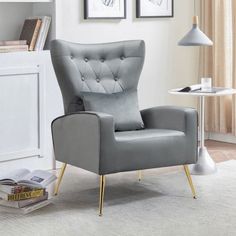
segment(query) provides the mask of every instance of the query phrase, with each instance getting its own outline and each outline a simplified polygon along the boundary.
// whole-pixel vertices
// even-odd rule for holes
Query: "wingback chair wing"
[[[194,197],[195,192],[187,165],[196,163],[197,159],[197,113],[195,109],[166,106],[152,108],[141,111],[141,115],[144,123],[144,129],[118,132],[114,130],[114,116],[105,113],[92,111],[85,111],[82,93],[86,92],[110,94],[121,93],[137,87],[144,61],[145,51],[144,41],[138,40],[98,44],[78,44],[54,39],[51,43],[51,56],[55,71],[62,94],[64,103],[65,115],[55,119],[52,123],[52,131],[55,155],[56,159],[64,163],[55,192],[56,195],[67,163],[82,168],[100,175],[100,189],[99,214],[102,215],[105,181],[105,175],[120,172],[179,165],[183,165]]]

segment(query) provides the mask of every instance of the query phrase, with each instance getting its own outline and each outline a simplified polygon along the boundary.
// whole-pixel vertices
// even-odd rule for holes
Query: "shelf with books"
[[[27,40],[27,45],[29,46],[29,50],[43,50],[44,48],[48,48],[49,43],[51,39],[55,38],[55,10],[56,4],[52,1],[33,1],[0,1],[0,28],[2,29],[0,32],[0,41],[8,41]],[[12,48],[8,47],[4,47],[0,52],[5,52],[18,50],[15,44]],[[22,51],[27,50],[22,45],[19,50]],[[5,19],[9,17],[11,14],[11,21],[5,21]],[[9,44],[8,46],[13,46]]]

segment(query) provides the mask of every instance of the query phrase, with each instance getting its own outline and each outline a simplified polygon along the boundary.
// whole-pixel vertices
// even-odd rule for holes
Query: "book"
[[[43,170],[35,170],[31,172],[27,169],[18,169],[11,172],[6,175],[0,176],[0,184],[3,185],[19,185],[26,186],[34,188],[44,188],[57,179],[57,177],[53,174],[47,171]]]
[[[25,192],[33,190],[33,188],[27,186],[13,185],[0,185],[0,191],[3,192],[4,192],[8,194],[14,194],[22,192]]]
[[[42,23],[40,29],[37,41],[36,42],[35,49],[36,51],[43,50],[44,48],[47,37],[49,30],[51,22],[51,17],[47,16],[40,16],[42,17],[38,17],[36,18],[41,19]]]
[[[12,201],[0,200],[0,205],[3,206],[15,208],[23,208],[23,207],[31,205],[48,199],[48,194],[47,192],[42,196],[40,196],[35,198],[25,199],[27,200]]]
[[[45,189],[37,189],[39,190],[34,190],[26,192],[24,192],[13,194],[8,194],[4,192],[1,192],[0,190],[0,199],[8,201],[16,201],[23,200],[27,199],[40,197],[44,195],[45,195]]]
[[[0,206],[0,212],[3,212],[17,214],[27,214],[34,211],[44,207],[52,203],[51,200],[43,200],[45,201],[41,201],[37,203],[29,205],[30,206],[26,206],[22,208],[17,208],[2,206]]]
[[[35,47],[36,42],[37,40],[41,25],[42,21],[41,19],[26,19],[23,26],[20,36],[19,40],[26,40],[28,45],[29,45],[29,51],[33,51]]]
[[[28,45],[9,45],[11,46],[7,45],[9,46],[0,46],[0,53],[16,52],[19,51],[28,51]]]
[[[26,45],[27,43],[27,41],[25,40],[7,40],[5,41],[0,41],[0,46],[7,46],[22,45]]]

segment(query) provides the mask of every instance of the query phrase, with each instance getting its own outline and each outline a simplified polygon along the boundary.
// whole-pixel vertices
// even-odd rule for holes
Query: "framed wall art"
[[[168,17],[173,17],[174,15],[174,0],[136,0],[136,6],[137,14],[137,18],[149,18]]]
[[[85,19],[122,19],[126,18],[126,0],[84,0],[84,15]]]

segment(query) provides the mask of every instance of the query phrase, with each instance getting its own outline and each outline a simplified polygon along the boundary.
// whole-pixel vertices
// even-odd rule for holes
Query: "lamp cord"
[[[196,0],[194,0],[194,15],[196,15]]]

